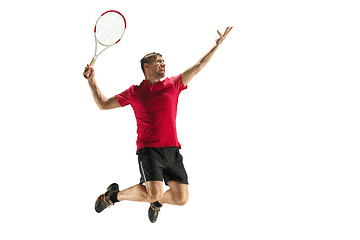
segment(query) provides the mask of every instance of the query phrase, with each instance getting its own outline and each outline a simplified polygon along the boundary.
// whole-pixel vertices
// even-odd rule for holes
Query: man
[[[152,53],[145,55],[141,61],[141,67],[145,76],[145,80],[138,86],[133,85],[127,90],[108,99],[102,93],[98,87],[95,78],[94,69],[88,64],[84,71],[84,75],[90,76],[87,79],[93,96],[96,103],[100,109],[111,109],[131,105],[134,111],[137,122],[137,131],[138,135],[137,142],[137,152],[140,172],[141,176],[140,183],[120,192],[118,184],[114,183],[109,186],[106,192],[98,197],[95,204],[95,210],[99,213],[111,205],[124,200],[146,202],[150,203],[150,207],[148,211],[148,215],[151,222],[156,222],[160,209],[163,204],[182,205],[186,204],[189,197],[187,176],[179,149],[181,146],[177,139],[176,126],[176,119],[178,98],[181,91],[185,89],[194,76],[206,65],[233,27],[228,27],[222,35],[218,30],[219,36],[211,50],[194,65],[181,74],[177,76],[161,80],[165,75],[165,64],[161,54],[157,53]],[[163,194],[163,179],[170,189]]]

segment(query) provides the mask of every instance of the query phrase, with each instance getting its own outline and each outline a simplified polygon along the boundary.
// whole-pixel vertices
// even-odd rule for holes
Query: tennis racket
[[[100,16],[96,22],[94,30],[95,42],[95,53],[93,58],[90,64],[91,68],[95,64],[97,57],[107,49],[112,46],[116,44],[121,40],[126,28],[126,20],[124,16],[119,12],[114,10],[110,10],[105,12]],[[98,44],[102,45],[105,48],[98,53],[97,54],[98,49]],[[88,78],[90,76],[84,73],[84,77]]]

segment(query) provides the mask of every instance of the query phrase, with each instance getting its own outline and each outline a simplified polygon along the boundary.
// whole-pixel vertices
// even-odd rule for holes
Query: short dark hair
[[[141,68],[144,74],[145,74],[144,65],[145,63],[149,63],[148,64],[152,62],[154,58],[156,58],[158,56],[162,57],[163,56],[159,53],[152,52],[152,53],[147,54],[142,58],[140,62],[141,62]]]

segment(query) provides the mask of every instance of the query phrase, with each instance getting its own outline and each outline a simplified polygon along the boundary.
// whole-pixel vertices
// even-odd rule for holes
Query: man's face
[[[148,65],[148,69],[150,70],[152,75],[158,78],[163,78],[165,75],[165,63],[162,57],[161,56],[157,56],[156,59],[152,60],[154,61]]]

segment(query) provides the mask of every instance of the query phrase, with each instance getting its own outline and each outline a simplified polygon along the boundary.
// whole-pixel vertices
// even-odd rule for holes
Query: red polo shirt
[[[181,147],[180,143],[178,142],[176,128],[176,122],[178,98],[181,91],[187,88],[183,83],[180,73],[178,76],[167,78],[153,85],[152,86],[149,80],[145,80],[139,85],[133,85],[122,93],[115,96],[121,106],[131,105],[134,111],[137,122],[137,132],[138,136],[137,141],[137,150],[144,147],[169,147],[176,146]]]

